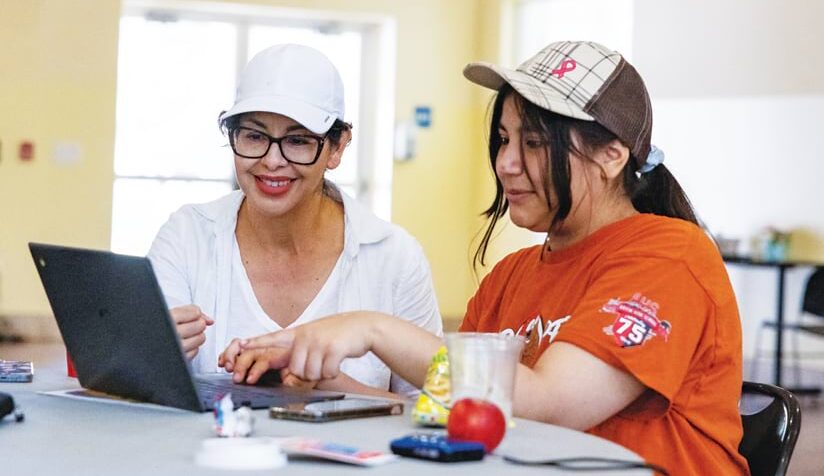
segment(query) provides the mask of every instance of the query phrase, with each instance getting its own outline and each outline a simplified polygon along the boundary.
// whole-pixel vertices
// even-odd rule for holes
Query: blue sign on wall
[[[422,128],[426,128],[430,127],[431,123],[431,108],[427,106],[416,106],[415,109],[415,122],[418,127]]]

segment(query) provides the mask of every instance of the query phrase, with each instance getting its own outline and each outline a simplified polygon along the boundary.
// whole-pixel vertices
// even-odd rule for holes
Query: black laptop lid
[[[81,385],[86,388],[125,397],[196,411],[203,409],[193,384],[191,374],[161,291],[148,258],[120,255],[108,252],[31,243],[29,247],[67,349],[73,360]]]

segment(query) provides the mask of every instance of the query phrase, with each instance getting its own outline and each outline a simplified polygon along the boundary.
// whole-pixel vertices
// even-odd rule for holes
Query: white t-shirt
[[[268,318],[255,297],[239,256],[235,235],[238,211],[244,197],[240,190],[209,203],[185,206],[173,214],[157,235],[148,254],[169,307],[195,304],[216,323],[206,329],[206,339],[192,363],[196,372],[218,372],[217,358],[233,337],[247,337],[277,330],[277,325]],[[381,220],[354,200],[329,183],[333,198],[344,204],[344,248],[333,271],[320,291],[297,321],[289,327],[341,312],[363,310],[383,312],[408,321],[437,335],[442,335],[442,322],[438,309],[428,263],[418,242],[400,227]],[[343,361],[341,371],[364,384],[412,396],[417,389],[395,375],[372,352],[364,356]]]
[[[234,317],[228,321],[226,346],[234,338],[243,338],[283,330],[281,326],[274,322],[264,310],[257,299],[241,259],[239,247],[235,239],[233,244],[232,281],[232,288],[230,302],[230,315]],[[335,313],[337,308],[337,296],[341,288],[340,277],[342,260],[339,258],[329,276],[318,293],[298,318],[287,327],[294,327],[321,317],[330,315]]]

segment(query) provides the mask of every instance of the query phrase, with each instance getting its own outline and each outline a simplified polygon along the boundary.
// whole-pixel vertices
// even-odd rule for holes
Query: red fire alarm
[[[34,144],[28,141],[20,142],[19,151],[19,157],[21,161],[31,161],[34,157]]]

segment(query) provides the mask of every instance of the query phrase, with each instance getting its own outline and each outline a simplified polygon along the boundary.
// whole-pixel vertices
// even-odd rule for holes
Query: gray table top
[[[107,474],[138,475],[225,474],[228,472],[196,466],[194,457],[204,439],[214,437],[212,414],[82,401],[36,393],[42,391],[78,388],[77,380],[65,376],[65,364],[54,356],[62,355],[62,347],[46,350],[51,359],[41,364],[36,357],[44,349],[30,346],[0,346],[0,359],[21,359],[33,355],[25,350],[34,348],[35,380],[30,384],[0,383],[0,392],[11,393],[26,415],[25,422],[16,423],[9,417],[0,422],[0,473],[28,475],[55,474]],[[405,458],[382,466],[367,468],[314,460],[294,460],[278,470],[246,471],[242,474],[270,474],[274,472],[287,472],[291,475],[353,474],[358,473],[403,475],[472,474],[562,474],[553,468],[516,466],[501,460],[501,454],[531,458],[555,458],[579,456],[593,456],[641,461],[636,454],[614,443],[585,433],[523,419],[515,419],[515,426],[509,429],[503,442],[495,452],[479,462],[444,464]],[[389,440],[422,430],[411,422],[408,415],[378,417],[323,423],[306,423],[270,419],[264,409],[255,412],[255,436],[304,436],[368,450],[388,451]],[[647,470],[636,470],[609,474],[652,474]]]

